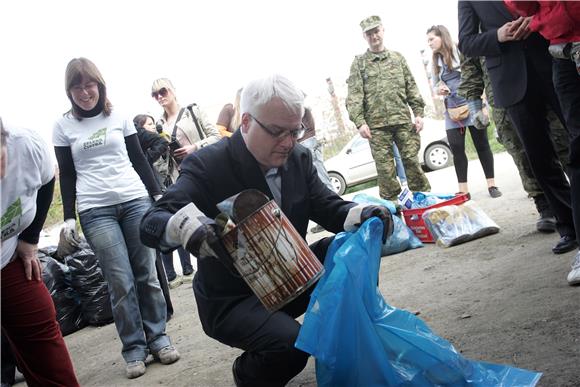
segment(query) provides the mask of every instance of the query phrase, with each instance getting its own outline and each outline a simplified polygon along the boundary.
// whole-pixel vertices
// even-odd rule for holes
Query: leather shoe
[[[236,387],[241,387],[244,385],[240,378],[239,378],[237,369],[238,367],[239,357],[237,357],[234,361],[232,367],[232,371],[233,375],[234,383]]]
[[[577,248],[578,244],[574,236],[570,235],[566,235],[562,236],[558,243],[552,248],[553,253],[556,254],[562,254],[573,250]]]
[[[546,233],[552,233],[556,231],[556,221],[555,217],[548,214],[542,213],[541,212],[540,217],[536,222],[536,228],[539,232]]]

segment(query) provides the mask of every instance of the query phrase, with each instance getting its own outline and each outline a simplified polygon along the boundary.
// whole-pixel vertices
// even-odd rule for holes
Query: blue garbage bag
[[[423,247],[423,244],[407,225],[398,217],[394,215],[393,220],[394,225],[393,229],[393,233],[381,247],[381,256],[391,255],[394,254],[411,249]],[[392,214],[396,214],[396,206],[390,201],[374,197],[367,194],[362,193],[354,196],[353,201],[357,203],[381,205],[389,209]]]
[[[339,233],[330,247],[325,260],[325,273],[312,293],[311,300],[295,345],[316,358],[316,373],[318,386],[503,386],[534,386],[540,379],[541,373],[505,366],[469,360],[461,356],[449,342],[439,337],[418,317],[406,311],[392,307],[385,302],[377,286],[380,258],[382,223],[374,217],[363,224],[356,233]]]

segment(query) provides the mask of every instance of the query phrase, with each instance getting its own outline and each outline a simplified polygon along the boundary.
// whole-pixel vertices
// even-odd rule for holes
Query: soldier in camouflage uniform
[[[363,36],[369,45],[369,49],[364,54],[356,56],[351,66],[348,83],[348,93],[346,105],[350,118],[355,124],[363,138],[369,139],[372,154],[376,164],[380,197],[395,202],[401,189],[396,177],[392,144],[395,143],[399,149],[407,177],[408,186],[411,191],[430,191],[430,185],[419,163],[417,155],[420,147],[420,138],[419,133],[423,126],[424,103],[412,75],[404,58],[400,53],[386,49],[383,44],[383,27],[379,16],[370,16],[359,23],[363,31]],[[411,123],[410,106],[415,116],[415,124]]]
[[[492,117],[496,127],[498,140],[512,157],[517,167],[524,190],[528,193],[529,197],[533,198],[540,216],[536,224],[538,231],[545,232],[556,232],[556,220],[542,190],[533,174],[526,154],[516,131],[508,117],[506,110],[495,106],[492,88],[488,76],[484,58],[465,58],[461,65],[461,84],[457,93],[469,100],[479,100],[484,90],[488,103],[492,108]],[[568,144],[567,131],[551,108],[549,108],[547,117],[551,131],[551,136],[555,150],[562,165],[567,165],[568,159]]]

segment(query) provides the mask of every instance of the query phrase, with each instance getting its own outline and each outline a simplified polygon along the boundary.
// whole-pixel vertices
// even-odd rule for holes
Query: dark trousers
[[[186,251],[183,247],[179,247],[177,250],[182,268],[182,272],[185,274],[190,274],[193,270],[190,253]],[[168,281],[172,281],[177,277],[175,270],[173,262],[173,254],[172,252],[168,254],[161,254],[164,266]]]
[[[166,302],[167,308],[167,322],[173,316],[174,311],[170,295],[170,291],[166,274],[160,252],[156,250],[156,256],[155,265],[157,274],[164,297]]]
[[[242,386],[263,387],[274,387],[286,385],[291,379],[302,371],[307,363],[309,355],[294,347],[301,325],[295,319],[305,313],[310,299],[310,294],[316,285],[312,285],[309,289],[279,311],[272,313],[266,310],[256,296],[248,297],[237,305],[235,309],[229,315],[230,322],[224,324],[234,323],[238,316],[243,316],[247,319],[248,315],[256,317],[256,326],[248,331],[243,337],[238,337],[226,344],[239,348],[245,351],[237,360],[236,373]],[[314,243],[310,247],[320,261],[323,261],[333,237],[328,237]]]
[[[28,386],[78,386],[72,363],[58,324],[56,320],[56,311],[50,295],[43,281],[27,280],[24,271],[24,267],[21,260],[17,259],[6,266],[1,270],[1,324],[2,330],[9,342],[18,365],[26,380]]]
[[[11,386],[15,383],[16,361],[8,340],[6,336],[2,330],[1,337],[1,345],[0,349],[1,355],[1,381],[2,385],[7,385]]]
[[[465,151],[465,144],[466,128],[455,128],[446,130],[447,137],[452,151],[456,174],[459,183],[467,183],[468,161]],[[486,130],[480,130],[472,126],[468,126],[470,133],[486,178],[489,179],[494,178],[494,161],[492,152],[489,143]]]
[[[561,236],[568,235],[576,235],[572,218],[570,185],[555,152],[550,135],[550,130],[546,116],[546,104],[550,104],[553,110],[559,117],[564,122],[551,79],[541,79],[528,60],[527,72],[528,76],[526,93],[521,101],[514,105],[507,107],[508,114],[517,131],[530,163],[531,168],[549,203],[557,220],[557,228]]]
[[[568,172],[571,184],[571,195],[572,209],[576,234],[576,239],[580,244],[580,76],[576,69],[575,63],[570,60],[554,59],[553,66],[553,83],[560,103],[567,128],[568,128],[570,139]]]

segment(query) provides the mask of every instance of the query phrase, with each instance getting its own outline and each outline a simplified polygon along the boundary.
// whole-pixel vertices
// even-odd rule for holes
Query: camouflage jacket
[[[484,90],[489,105],[494,106],[494,100],[493,93],[489,77],[485,65],[485,61],[484,57],[476,57],[474,58],[464,58],[461,64],[461,83],[457,93],[461,96],[469,100],[480,99]]]
[[[355,124],[357,128],[366,123],[371,128],[403,124],[411,122],[410,107],[415,116],[423,116],[424,107],[425,105],[414,79],[404,58],[400,53],[388,50],[378,53],[368,50],[364,54],[356,56],[351,66],[349,77],[347,81],[348,87],[348,93],[346,105],[350,118]]]

